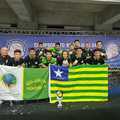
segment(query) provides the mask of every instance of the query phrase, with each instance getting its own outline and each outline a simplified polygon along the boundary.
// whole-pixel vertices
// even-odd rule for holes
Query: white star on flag
[[[53,72],[56,74],[56,77],[60,77],[61,79],[62,75],[60,74],[64,73],[58,69],[59,70]]]

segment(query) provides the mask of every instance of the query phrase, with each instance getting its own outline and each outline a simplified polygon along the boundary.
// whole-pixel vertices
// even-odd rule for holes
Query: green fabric
[[[56,58],[51,57],[53,58],[49,61],[48,61],[46,57],[43,57],[42,60],[42,64],[48,65],[51,64],[56,64]]]
[[[48,75],[49,77],[48,73],[48,69],[46,68],[36,68],[38,69],[31,68],[27,69],[29,68],[25,68],[24,71],[24,75],[23,90],[23,99],[26,100],[33,100],[44,99],[48,98]]]
[[[53,48],[50,48],[50,51],[55,52],[56,54],[57,50],[54,46]]]
[[[50,51],[54,52],[56,54],[55,57],[61,54],[63,52],[59,50],[58,50],[54,47],[49,49],[51,50]]]

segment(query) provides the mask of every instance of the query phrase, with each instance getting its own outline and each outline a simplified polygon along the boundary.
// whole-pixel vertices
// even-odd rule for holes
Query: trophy
[[[56,93],[57,97],[57,99],[58,103],[57,108],[60,108],[61,110],[62,106],[62,102],[63,96],[63,92],[58,90]]]

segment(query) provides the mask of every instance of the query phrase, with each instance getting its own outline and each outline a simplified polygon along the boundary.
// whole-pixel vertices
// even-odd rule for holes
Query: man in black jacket
[[[3,65],[12,66],[12,59],[8,54],[8,48],[7,47],[2,47],[1,50],[0,54],[1,52],[0,59],[0,65]]]
[[[24,61],[21,54],[21,50],[17,49],[14,51],[14,58],[12,58],[12,62],[13,66],[23,66]]]
[[[105,49],[104,50],[102,41],[97,41],[96,43],[96,47],[93,51],[93,54],[96,50],[100,51],[100,53],[101,57],[102,57],[106,60],[107,59],[107,55]]]
[[[101,55],[101,52],[98,50],[94,51],[94,53],[93,57],[91,57],[91,58],[86,60],[87,65],[88,64],[95,65],[101,65],[105,63],[104,59]]]
[[[30,68],[39,68],[39,57],[36,56],[36,52],[34,48],[30,48],[29,51],[29,55],[25,57],[24,61],[25,67]]]

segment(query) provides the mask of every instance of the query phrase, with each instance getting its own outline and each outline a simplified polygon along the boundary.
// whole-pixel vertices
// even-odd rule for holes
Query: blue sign
[[[39,42],[43,42],[45,47],[53,47],[55,42],[60,42],[61,44],[62,49],[65,49],[69,47],[69,44],[73,42],[74,40],[79,39],[81,42],[81,46],[84,47],[85,42],[90,42],[93,49],[94,47],[95,49],[95,45],[96,41],[100,40],[103,41],[104,47],[107,53],[108,60],[105,62],[111,65],[109,66],[114,68],[116,67],[120,67],[120,36],[116,36],[96,35],[29,35],[11,34],[0,34],[0,47],[6,46],[8,47],[10,52],[9,53],[12,57],[13,55],[13,51],[16,49],[21,49],[23,57],[27,55],[28,51],[28,48],[35,47],[37,50],[38,44]]]

